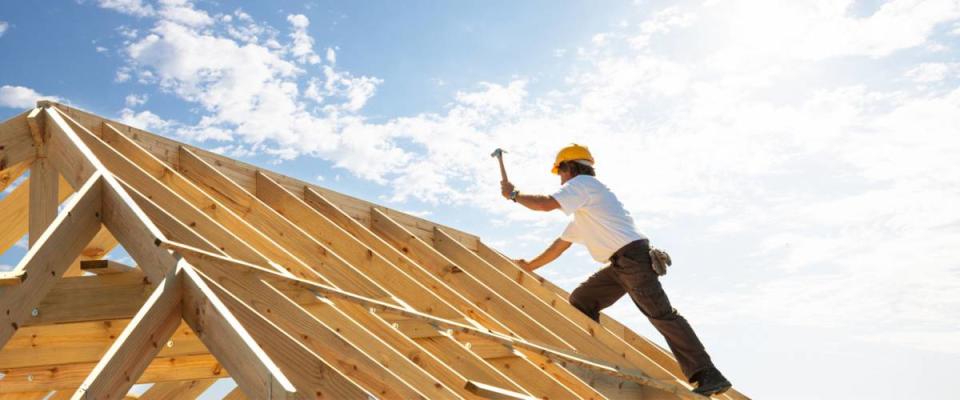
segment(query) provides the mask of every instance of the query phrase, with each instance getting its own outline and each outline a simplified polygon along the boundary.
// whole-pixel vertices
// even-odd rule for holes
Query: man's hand
[[[508,181],[501,181],[501,191],[504,198],[509,199],[510,199],[510,195],[515,189],[513,184]]]

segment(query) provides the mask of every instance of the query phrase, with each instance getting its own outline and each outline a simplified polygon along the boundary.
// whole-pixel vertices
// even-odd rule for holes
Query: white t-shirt
[[[568,215],[573,214],[574,218],[559,237],[565,241],[582,244],[587,247],[593,258],[600,262],[607,262],[611,255],[625,245],[636,240],[644,239],[647,237],[638,231],[630,214],[609,188],[591,175],[578,175],[568,181],[552,196],[560,205],[563,212]]]

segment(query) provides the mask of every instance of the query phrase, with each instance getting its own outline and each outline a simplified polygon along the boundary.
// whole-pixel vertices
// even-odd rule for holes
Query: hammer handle
[[[499,164],[501,175],[502,181],[507,182],[508,180],[507,176],[503,162],[502,155],[498,155],[497,157]]]

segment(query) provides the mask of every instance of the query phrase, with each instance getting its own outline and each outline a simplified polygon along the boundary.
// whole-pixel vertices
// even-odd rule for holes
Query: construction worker
[[[541,254],[531,260],[514,260],[525,270],[532,271],[555,260],[575,242],[586,246],[593,258],[602,263],[611,262],[583,282],[570,295],[569,302],[593,320],[599,322],[600,311],[613,304],[625,294],[629,294],[634,303],[664,337],[689,381],[696,384],[694,392],[708,396],[725,392],[732,385],[717,369],[690,325],[671,305],[659,281],[659,274],[654,269],[655,263],[661,259],[652,259],[648,238],[637,230],[629,213],[613,193],[595,177],[594,160],[587,147],[574,144],[559,150],[551,173],[559,175],[562,187],[552,195],[521,194],[509,181],[501,181],[502,196],[532,210],[541,211],[562,210],[566,215],[574,214],[573,219],[560,236]],[[654,253],[655,258],[666,253]]]

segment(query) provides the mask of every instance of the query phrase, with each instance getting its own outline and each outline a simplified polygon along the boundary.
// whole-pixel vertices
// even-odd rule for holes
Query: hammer
[[[491,153],[491,157],[495,157],[498,159],[501,175],[502,181],[507,183],[508,179],[505,170],[502,157],[503,157],[503,153],[507,152],[501,149],[502,148],[498,148]]]

